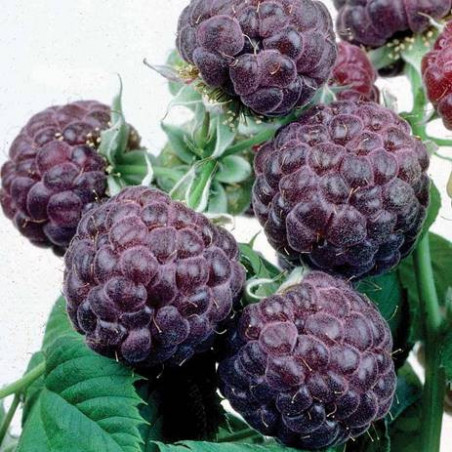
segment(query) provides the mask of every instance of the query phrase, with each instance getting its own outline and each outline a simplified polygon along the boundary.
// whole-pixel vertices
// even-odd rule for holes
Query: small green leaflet
[[[139,429],[144,422],[139,413],[138,407],[142,402],[133,385],[138,379],[130,369],[110,359],[98,355],[87,348],[82,337],[72,329],[67,316],[64,298],[59,298],[50,316],[44,339],[42,354],[34,355],[35,365],[44,358],[46,363],[46,368],[42,381],[37,380],[25,394],[25,411],[23,430],[18,447],[17,452],[50,452],[61,451],[82,452],[135,452],[141,448],[142,440]]]
[[[220,443],[187,441],[183,441],[176,444],[168,445],[160,443],[155,443],[158,447],[159,452],[237,452],[304,452],[299,449],[295,449],[276,444],[265,444],[265,445],[241,443],[227,443],[229,442]]]
[[[216,176],[216,180],[223,183],[231,184],[235,184],[243,182],[251,176],[252,172],[252,168],[249,162],[244,158],[240,156],[234,155],[224,157],[220,161],[220,167],[218,172]]]

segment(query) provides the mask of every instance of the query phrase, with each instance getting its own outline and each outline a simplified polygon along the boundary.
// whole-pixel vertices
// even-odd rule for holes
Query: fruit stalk
[[[434,282],[434,276],[432,268],[428,234],[420,241],[414,255],[415,270],[419,294],[421,313],[425,319],[424,324],[425,347],[426,353],[426,370],[423,397],[423,417],[421,431],[421,446],[420,450],[439,451],[440,447],[443,407],[446,383],[444,370],[441,366],[439,349],[440,345],[440,330],[442,323],[442,318],[439,306],[439,302]]]
[[[0,390],[0,400],[12,394],[17,394],[25,389],[44,373],[45,369],[45,361],[35,367],[27,373],[21,378],[13,383],[1,389]]]
[[[0,426],[0,447],[1,447],[5,437],[7,433],[11,422],[19,405],[20,401],[20,395],[16,394],[13,400],[12,404],[5,417],[2,424]]]

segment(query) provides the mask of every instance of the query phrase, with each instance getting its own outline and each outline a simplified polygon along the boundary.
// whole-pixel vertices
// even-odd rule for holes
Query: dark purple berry
[[[252,0],[206,1],[192,0],[179,18],[177,47],[183,59],[197,68],[203,81],[210,87],[221,88],[227,93],[239,98],[244,105],[255,112],[267,116],[287,115],[294,107],[306,105],[320,87],[327,81],[335,61],[337,52],[331,18],[325,6],[317,0]]]
[[[392,339],[388,325],[372,303],[357,292],[345,281],[320,272],[311,272],[298,284],[290,287],[279,295],[274,295],[245,308],[236,329],[236,346],[232,354],[221,362],[219,367],[220,387],[224,395],[249,424],[263,434],[276,437],[286,445],[309,450],[337,446],[364,433],[375,421],[384,417],[391,407],[396,385],[396,377],[391,357]]]
[[[141,187],[127,188],[103,204],[88,211],[82,217],[65,257],[66,266],[64,290],[71,320],[78,331],[85,335],[89,346],[100,353],[113,356],[131,365],[144,366],[156,366],[164,363],[179,364],[209,346],[219,324],[230,317],[233,305],[239,299],[244,281],[244,270],[238,260],[238,247],[233,237],[226,231],[210,223],[205,217],[170,199],[166,194],[157,190]]]
[[[85,206],[106,196],[107,161],[96,152],[100,142],[100,133],[109,127],[110,115],[110,108],[95,101],[79,101],[63,106],[53,106],[33,116],[12,143],[9,152],[9,159],[1,169],[2,187],[0,191],[0,201],[5,215],[12,220],[21,233],[34,244],[43,247],[52,247],[57,254],[62,254],[69,244]],[[133,148],[137,148],[139,141],[136,132],[132,130],[129,143]]]
[[[302,261],[315,268],[354,278],[386,272],[410,252],[422,228],[429,200],[429,179],[426,173],[429,163],[429,157],[423,144],[411,135],[409,125],[390,110],[370,102],[339,101],[328,106],[321,105],[308,112],[297,121],[282,128],[274,139],[261,147],[255,158],[256,180],[253,191],[253,208],[272,246],[286,259],[295,263]]]
[[[358,0],[334,0],[334,5],[338,11],[337,30],[342,39],[361,45],[372,47],[379,47],[384,45],[393,38],[424,32],[429,26],[429,16],[436,20],[445,17],[452,9],[452,0]]]

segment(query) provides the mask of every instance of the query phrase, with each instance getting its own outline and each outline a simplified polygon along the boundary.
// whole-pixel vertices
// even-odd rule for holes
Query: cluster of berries
[[[338,102],[314,107],[276,133],[276,137],[259,148],[255,160],[254,211],[272,246],[291,265],[306,264],[314,269],[302,281],[240,311],[240,301],[245,282],[238,246],[232,234],[157,189],[130,186],[109,199],[107,187],[108,161],[97,152],[103,131],[110,126],[110,108],[93,101],[49,108],[31,118],[11,146],[9,160],[2,166],[1,204],[6,215],[34,245],[51,247],[65,258],[65,293],[70,320],[92,349],[136,367],[179,366],[195,355],[211,349],[220,326],[231,325],[229,335],[234,339],[219,367],[220,390],[252,427],[291,446],[314,449],[338,445],[365,432],[374,421],[385,416],[391,406],[396,384],[390,330],[378,310],[346,281],[387,272],[412,250],[423,226],[429,202],[428,153],[423,143],[412,135],[410,126],[392,111],[378,104],[377,74],[363,49],[352,44],[378,47],[393,37],[427,28],[426,14],[438,19],[450,12],[451,0],[394,2],[336,0],[339,36],[353,43],[336,44],[331,16],[325,6],[318,0],[192,0],[182,13],[178,26],[177,47],[183,59],[195,70],[204,87],[219,90],[259,116],[286,116],[297,107],[305,107],[327,82],[337,91]],[[429,97],[452,130],[452,29],[450,24],[424,60],[423,71]],[[135,150],[140,142],[132,128],[128,147]],[[230,322],[235,310],[239,311],[239,322]]]

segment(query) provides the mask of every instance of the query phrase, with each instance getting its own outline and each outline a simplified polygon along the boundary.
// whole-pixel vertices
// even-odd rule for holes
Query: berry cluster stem
[[[415,269],[419,295],[421,312],[424,322],[424,331],[426,355],[426,367],[425,382],[423,394],[423,415],[421,431],[421,441],[420,450],[435,452],[440,450],[441,433],[443,410],[446,382],[444,370],[441,366],[440,347],[440,330],[442,323],[442,317],[434,281],[434,276],[432,267],[428,233],[419,243],[414,254]]]
[[[6,414],[5,418],[0,426],[0,449],[7,433],[11,422],[20,403],[20,394],[15,394],[14,398],[12,402],[11,406]]]
[[[35,367],[18,380],[5,387],[0,390],[0,400],[12,394],[16,394],[21,392],[25,389],[43,374],[45,370],[45,361]]]

